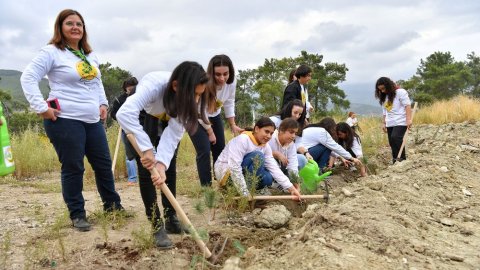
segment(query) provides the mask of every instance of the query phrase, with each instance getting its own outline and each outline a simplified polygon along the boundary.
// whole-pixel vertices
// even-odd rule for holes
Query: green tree
[[[235,111],[235,120],[239,126],[250,126],[256,120],[253,117],[253,112],[257,110],[258,103],[255,98],[255,92],[253,87],[255,82],[256,74],[255,70],[248,69],[246,70],[239,70],[238,72],[236,88]]]
[[[420,64],[415,75],[404,84],[405,89],[411,90],[413,98],[421,102],[423,101],[447,99],[459,94],[464,94],[468,93],[470,76],[470,73],[465,63],[456,61],[453,57],[450,52],[435,52],[426,58],[425,60],[421,59]]]
[[[106,96],[110,104],[115,97],[119,95],[123,92],[122,87],[123,81],[132,76],[130,72],[122,69],[118,67],[114,67],[108,62],[104,64],[100,64],[99,68],[101,72],[103,85],[105,90]]]
[[[475,52],[471,52],[473,53],[467,54],[467,60],[466,65],[469,71],[470,75],[469,85],[471,89],[470,88],[470,92],[473,96],[478,97],[480,97],[480,57],[475,54]]]
[[[256,102],[253,104],[260,114],[269,115],[279,111],[283,96],[283,92],[287,84],[288,75],[292,69],[296,68],[301,64],[305,64],[312,68],[312,80],[305,86],[308,89],[310,101],[316,110],[316,114],[325,114],[327,110],[327,105],[330,101],[336,109],[347,109],[350,105],[349,101],[345,99],[346,96],[343,90],[338,87],[338,83],[344,81],[348,70],[344,64],[332,63],[326,63],[322,65],[323,55],[315,54],[311,54],[305,51],[301,51],[300,55],[294,58],[289,57],[278,59],[266,59],[263,65],[246,73],[241,75],[245,77],[248,76],[249,85],[253,87]],[[236,83],[240,85],[240,78]]]

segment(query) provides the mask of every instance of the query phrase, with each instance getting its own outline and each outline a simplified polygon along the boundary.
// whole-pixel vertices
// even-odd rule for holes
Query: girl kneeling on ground
[[[272,154],[279,166],[283,173],[287,176],[291,174],[298,176],[298,172],[302,169],[305,164],[301,167],[298,161],[296,148],[294,140],[298,131],[298,122],[293,118],[286,118],[280,123],[278,130],[273,133],[272,138],[268,143],[272,150]]]
[[[336,129],[338,140],[338,144],[340,145],[355,158],[360,159],[363,157],[363,154],[360,137],[359,136],[350,125],[344,122],[341,122],[336,124]],[[366,168],[361,161],[358,165],[362,177],[367,176]],[[329,163],[329,168],[332,168],[336,157],[339,157],[333,153]],[[340,157],[343,163],[346,164],[346,160]]]
[[[272,185],[273,181],[277,183],[284,189],[289,191],[297,200],[300,199],[300,194],[290,181],[287,176],[283,174],[272,155],[272,150],[268,144],[275,130],[275,124],[267,117],[263,117],[256,122],[252,132],[248,131],[244,132],[230,141],[220,155],[216,162],[214,167],[216,178],[220,180],[220,185],[224,185],[230,175],[237,190],[244,196],[250,196],[251,181],[246,180],[244,174],[249,173],[253,175],[256,168],[255,174],[258,178],[255,189],[258,190]]]
[[[307,126],[303,131],[302,144],[308,151],[315,161],[316,161],[320,168],[324,169],[327,165],[332,151],[345,159],[347,164],[353,163],[358,164],[361,162],[356,158],[355,158],[340,145],[337,143],[336,124],[332,118],[328,117],[323,119],[318,123]]]

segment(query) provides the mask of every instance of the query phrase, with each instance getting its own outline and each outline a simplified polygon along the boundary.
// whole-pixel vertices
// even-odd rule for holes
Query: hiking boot
[[[164,227],[161,227],[160,229],[155,232],[153,236],[154,236],[155,246],[160,249],[169,249],[173,247],[173,244],[171,240],[170,240]]]
[[[88,231],[91,229],[91,225],[87,220],[85,217],[80,217],[72,219],[73,227],[79,231],[83,232]]]
[[[172,215],[166,218],[165,227],[166,231],[171,234],[177,234],[188,233],[188,229],[185,228],[179,221],[175,213]]]

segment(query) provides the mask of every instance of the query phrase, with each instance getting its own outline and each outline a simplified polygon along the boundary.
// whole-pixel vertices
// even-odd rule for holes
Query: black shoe
[[[119,203],[113,203],[109,204],[105,204],[104,207],[104,211],[108,213],[110,213],[114,211],[125,211],[124,207]]]
[[[188,229],[185,228],[179,221],[175,213],[167,218],[166,216],[165,228],[168,233],[173,234],[177,234],[188,233]]]
[[[165,229],[165,228],[162,227],[154,233],[154,239],[156,247],[157,247],[160,249],[169,249],[173,247],[173,243],[172,242],[169,238]]]
[[[72,219],[73,227],[79,231],[83,232],[88,231],[91,229],[91,225],[87,220],[85,217],[80,217]]]

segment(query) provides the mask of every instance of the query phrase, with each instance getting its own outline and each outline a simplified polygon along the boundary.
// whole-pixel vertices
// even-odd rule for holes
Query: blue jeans
[[[120,198],[118,194],[115,190],[114,179],[111,168],[112,164],[105,131],[103,125],[99,122],[91,124],[77,120],[61,118],[57,118],[57,121],[44,120],[44,125],[46,133],[55,149],[61,164],[61,174],[62,194],[69,211],[71,219],[87,216],[84,208],[85,202],[82,193],[83,185],[84,163],[84,157],[86,156],[94,171],[97,189],[103,203],[104,210],[121,209]]]
[[[273,182],[273,177],[269,171],[265,168],[264,163],[265,158],[263,153],[259,151],[254,151],[247,154],[244,158],[241,164],[243,171],[245,177],[246,173],[253,174],[255,168],[257,170],[255,174],[259,178],[256,189],[261,189],[267,186],[271,186]],[[248,188],[252,187],[251,186],[251,180],[245,178]],[[257,159],[258,164],[255,164]]]
[[[299,171],[306,165],[308,161],[306,157],[304,156],[306,155],[301,154],[297,154],[298,165],[298,169]]]
[[[313,158],[321,169],[327,166],[328,161],[331,153],[331,150],[325,146],[321,144],[312,147],[308,149],[308,151]]]
[[[216,137],[216,144],[211,144],[208,138],[208,135],[206,131],[203,127],[199,125],[197,130],[194,135],[189,135],[195,148],[197,153],[196,158],[197,170],[199,175],[201,186],[210,186],[212,177],[212,168],[210,156],[210,152],[212,152],[213,164],[215,163],[218,157],[224,149],[225,145],[224,126],[220,114],[214,117],[210,117],[209,120],[212,125],[213,131]]]
[[[126,158],[126,165],[128,177],[128,182],[136,183],[137,181],[137,173],[136,162],[133,158],[133,160],[128,160],[128,158]]]

